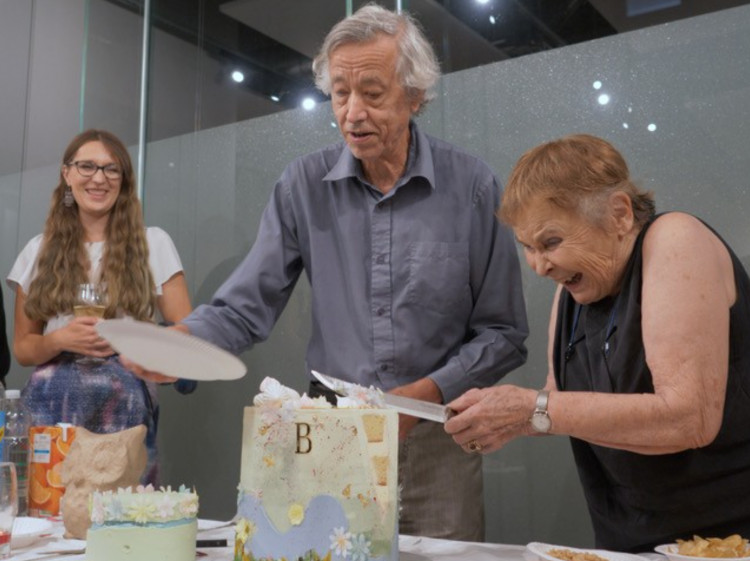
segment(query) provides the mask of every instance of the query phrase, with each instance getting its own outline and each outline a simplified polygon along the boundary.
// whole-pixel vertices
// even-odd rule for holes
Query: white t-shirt
[[[177,273],[183,270],[179,255],[170,236],[163,229],[156,227],[150,227],[145,230],[149,249],[149,265],[155,282],[157,295],[162,295],[162,285]],[[6,280],[14,294],[19,286],[27,295],[32,282],[36,275],[36,262],[42,245],[43,235],[39,234],[29,241],[17,258]],[[104,247],[104,242],[92,242],[86,244],[92,268],[89,272],[89,278],[93,281],[98,278]],[[44,329],[45,334],[60,328],[64,326],[73,319],[73,315],[59,315],[49,320]]]

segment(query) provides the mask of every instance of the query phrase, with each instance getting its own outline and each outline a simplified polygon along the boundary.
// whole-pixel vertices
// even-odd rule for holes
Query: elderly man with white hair
[[[433,50],[412,17],[369,4],[333,27],[313,64],[317,86],[330,97],[343,141],[294,160],[278,180],[260,224],[257,238],[249,254],[218,291],[210,304],[199,307],[177,327],[238,354],[267,338],[304,269],[312,289],[312,331],[306,355],[306,368],[390,392],[439,403],[447,403],[471,388],[490,386],[526,360],[525,339],[528,333],[518,257],[512,235],[494,217],[502,193],[489,167],[476,158],[419,130],[413,119],[432,96],[440,69]],[[400,528],[402,533],[471,541],[484,539],[481,454],[466,455],[438,424],[400,416],[399,478],[402,486]]]

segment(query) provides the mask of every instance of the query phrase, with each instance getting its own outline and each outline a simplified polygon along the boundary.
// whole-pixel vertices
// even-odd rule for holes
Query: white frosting
[[[333,406],[323,397],[312,398],[304,394],[300,395],[297,391],[283,385],[275,379],[267,376],[261,383],[260,388],[260,393],[256,395],[253,401],[254,405],[263,408],[307,409],[329,409]]]
[[[309,398],[306,393],[301,395],[296,391],[283,385],[274,378],[266,377],[260,384],[260,393],[254,397],[253,404],[261,408],[281,408],[290,410],[307,409],[329,409],[333,406],[323,397]],[[347,384],[338,388],[334,386],[333,390],[341,394],[348,394],[345,396],[337,395],[337,408],[385,408],[382,391],[372,386],[368,388],[355,384]]]

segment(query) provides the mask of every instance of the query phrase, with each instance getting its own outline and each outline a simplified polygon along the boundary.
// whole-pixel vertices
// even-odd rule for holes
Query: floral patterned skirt
[[[61,422],[72,424],[100,434],[112,433],[143,424],[147,427],[146,443],[148,454],[148,464],[140,481],[144,484],[158,484],[158,463],[156,443],[156,434],[159,414],[155,384],[145,382],[123,367],[116,355],[95,364],[88,364],[76,362],[80,355],[63,353],[51,361],[37,367],[22,391],[24,404],[30,414],[32,426],[51,426]]]

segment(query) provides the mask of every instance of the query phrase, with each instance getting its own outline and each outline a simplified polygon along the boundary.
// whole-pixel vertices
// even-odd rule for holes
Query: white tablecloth
[[[524,546],[465,542],[407,536],[399,536],[400,561],[523,561]],[[76,540],[66,540],[62,538],[63,528],[61,522],[55,522],[51,534],[39,538],[36,542],[25,548],[13,550],[10,561],[84,561],[85,555],[81,553],[70,553],[64,554],[52,553],[59,550],[79,551],[83,543]],[[197,561],[228,561],[233,557],[234,524],[214,527],[220,523],[209,521],[199,521],[198,540],[215,539],[226,539],[229,545],[225,547],[198,548]]]

